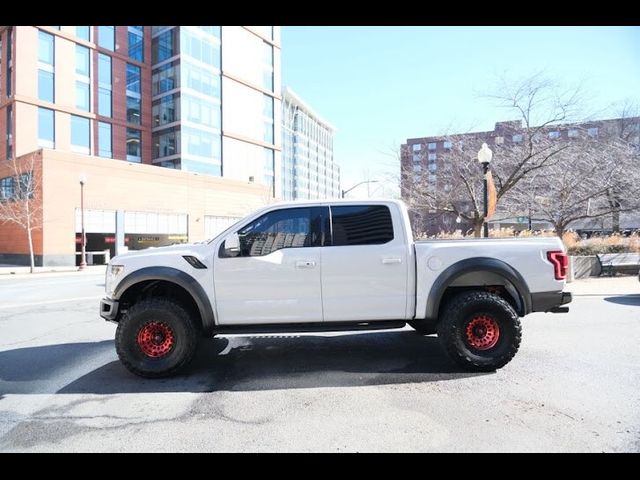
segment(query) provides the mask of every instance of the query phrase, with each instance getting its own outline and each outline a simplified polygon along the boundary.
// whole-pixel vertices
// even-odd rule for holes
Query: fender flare
[[[456,279],[465,274],[475,272],[489,272],[497,274],[506,279],[514,288],[519,298],[515,298],[518,305],[519,315],[524,316],[532,311],[530,291],[526,282],[520,273],[507,263],[498,259],[486,257],[474,257],[457,262],[447,268],[438,276],[433,284],[427,300],[426,314],[425,318],[430,319],[437,319],[441,302],[445,291]]]
[[[146,267],[135,271],[124,277],[118,284],[113,294],[113,299],[118,300],[128,289],[137,284],[143,282],[156,280],[169,282],[178,285],[188,292],[196,304],[202,320],[202,326],[205,333],[211,332],[215,326],[215,318],[210,301],[206,293],[198,281],[188,274],[175,268],[158,266]]]

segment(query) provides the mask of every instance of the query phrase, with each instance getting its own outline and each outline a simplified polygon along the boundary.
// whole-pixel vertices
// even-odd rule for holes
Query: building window
[[[141,162],[141,134],[140,130],[130,128],[126,128],[126,147],[127,155],[126,160],[139,163]]]
[[[191,30],[196,28],[200,30],[205,27],[197,27],[192,27],[182,28],[180,35],[180,51],[181,55],[185,55],[218,69],[220,68],[220,44],[216,37],[215,40],[202,35]]]
[[[435,173],[437,169],[437,165],[434,163],[429,165],[429,172],[433,174],[434,173]]]
[[[113,51],[115,50],[115,26],[98,26],[98,45],[103,48]]]
[[[131,59],[136,60],[140,62],[144,62],[144,26],[128,26],[128,54]]]
[[[176,40],[178,31],[177,27],[164,32],[152,39],[152,63],[158,63],[168,59],[176,55]]]
[[[11,66],[12,50],[13,27],[8,27],[6,51],[7,51],[6,62],[6,96],[9,97],[12,95],[12,70]]]
[[[54,76],[53,72],[51,72],[39,69],[38,72],[38,99],[49,102],[54,103],[55,99],[54,94]]]
[[[431,162],[435,162],[437,159],[437,154],[433,153],[429,153],[428,156],[428,161]]]
[[[90,26],[76,26],[76,35],[77,37],[87,41],[90,41]]]
[[[413,167],[413,171],[414,173],[418,173],[422,171],[422,166],[420,165],[414,165]]]
[[[504,142],[504,137],[502,136],[498,136],[494,137],[494,144],[499,145],[503,144]]]
[[[127,122],[132,124],[141,125],[141,99],[127,95],[126,99],[127,109]]]
[[[98,156],[108,158],[112,158],[112,127],[110,123],[98,122]]]
[[[162,131],[153,133],[153,143],[154,147],[153,152],[153,158],[156,159],[166,157],[180,153],[180,132],[179,128],[174,127]]]
[[[178,95],[176,94],[164,96],[154,101],[152,109],[153,127],[156,127],[175,122],[180,119],[179,112],[179,102],[177,101]]]
[[[90,111],[90,87],[89,83],[77,80],[76,83],[76,108],[85,111]]]
[[[412,145],[412,151],[415,152],[420,152],[421,150],[422,145],[420,144],[416,144]]]
[[[387,206],[341,206],[339,207],[331,207],[331,212],[333,231],[332,246],[344,246],[359,245],[382,244],[392,241],[394,237],[391,214]]]
[[[452,148],[452,142],[448,141],[444,141],[443,144],[443,148],[449,150],[453,149]]]
[[[572,129],[568,130],[568,137],[571,138],[575,138],[579,136],[579,131],[576,129]]]
[[[413,162],[420,162],[422,158],[421,154],[419,153],[413,153],[412,158]]]
[[[161,66],[153,70],[152,79],[152,95],[154,96],[177,88],[178,84],[180,68],[176,62],[172,62]]]
[[[264,95],[263,112],[263,123],[264,127],[263,135],[263,139],[266,143],[273,144],[274,142],[274,98],[268,95]]]
[[[112,82],[112,65],[111,56],[103,54],[98,54],[98,82],[101,87],[106,87],[111,88]]]
[[[264,158],[264,167],[263,165],[264,173],[264,183],[270,186],[272,192],[275,196],[274,171],[274,151],[270,148],[263,148]]]
[[[38,146],[48,148],[55,148],[55,133],[54,110],[39,107],[38,110]]]
[[[14,177],[5,177],[0,180],[0,201],[4,201],[13,199],[15,195],[14,190]]]
[[[53,28],[52,29],[60,31],[61,27],[62,26],[49,26],[49,28]]]
[[[10,160],[13,156],[13,144],[12,139],[13,137],[12,133],[13,121],[13,114],[12,116],[13,108],[11,104],[6,107],[6,158]]]
[[[597,137],[599,131],[597,127],[593,127],[588,129],[587,132],[590,137]]]
[[[553,140],[555,139],[559,139],[561,135],[559,131],[552,131],[548,133],[548,138]]]
[[[87,118],[74,115],[71,115],[71,149],[74,151],[79,153],[90,154],[90,120]]]
[[[182,118],[196,124],[220,129],[221,125],[221,117],[220,104],[210,99],[205,99],[201,97],[196,97],[183,93],[181,99]]]
[[[140,94],[141,90],[140,88],[141,68],[135,65],[127,64],[126,79],[126,88],[127,94],[135,93]]]
[[[86,47],[80,45],[76,45],[76,65],[75,70],[76,74],[87,77],[91,76],[90,75],[90,49]]]
[[[512,136],[512,142],[515,143],[522,143],[523,139],[523,136],[520,134],[516,134]]]
[[[436,150],[437,146],[438,145],[434,142],[430,143],[428,143],[428,150]]]
[[[269,91],[273,91],[274,89],[273,60],[274,54],[272,45],[263,41],[264,57],[263,88]]]
[[[38,57],[38,61],[47,65],[54,66],[54,36],[48,33],[39,30]]]
[[[112,91],[101,87],[98,91],[98,114],[102,116],[108,117],[112,116]]]

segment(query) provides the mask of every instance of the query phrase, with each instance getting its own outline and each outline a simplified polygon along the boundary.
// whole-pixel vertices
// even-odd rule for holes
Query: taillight
[[[568,255],[561,251],[548,251],[547,256],[548,260],[553,264],[554,268],[554,275],[556,280],[565,280],[567,275],[569,260]]]

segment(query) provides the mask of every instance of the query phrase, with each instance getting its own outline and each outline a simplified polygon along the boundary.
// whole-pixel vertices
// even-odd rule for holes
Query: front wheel
[[[483,291],[468,291],[455,296],[447,304],[437,326],[438,337],[448,354],[455,362],[468,369],[478,371],[493,371],[506,365],[514,356],[518,350],[521,339],[521,325],[518,315],[507,301],[497,295]]]
[[[179,304],[170,300],[154,298],[150,298],[135,304],[130,308],[120,321],[117,328],[115,341],[117,354],[125,367],[133,373],[142,377],[153,378],[168,376],[173,374],[188,364],[192,359],[195,353],[198,339],[198,333],[193,321],[187,311]]]

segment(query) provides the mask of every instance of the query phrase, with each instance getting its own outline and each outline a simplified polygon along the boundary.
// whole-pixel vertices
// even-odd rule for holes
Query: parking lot
[[[285,335],[225,336],[203,341],[194,362],[181,377],[150,381],[133,376],[118,362],[113,343],[115,327],[98,317],[98,302],[103,293],[104,272],[94,269],[89,272],[0,276],[0,451],[390,451],[571,451],[594,452],[640,451],[640,287],[637,277],[589,279],[568,284],[575,297],[568,314],[534,314],[523,319],[523,343],[513,362],[495,373],[481,374],[462,372],[447,359],[435,336],[422,337],[409,328],[388,331]]]

